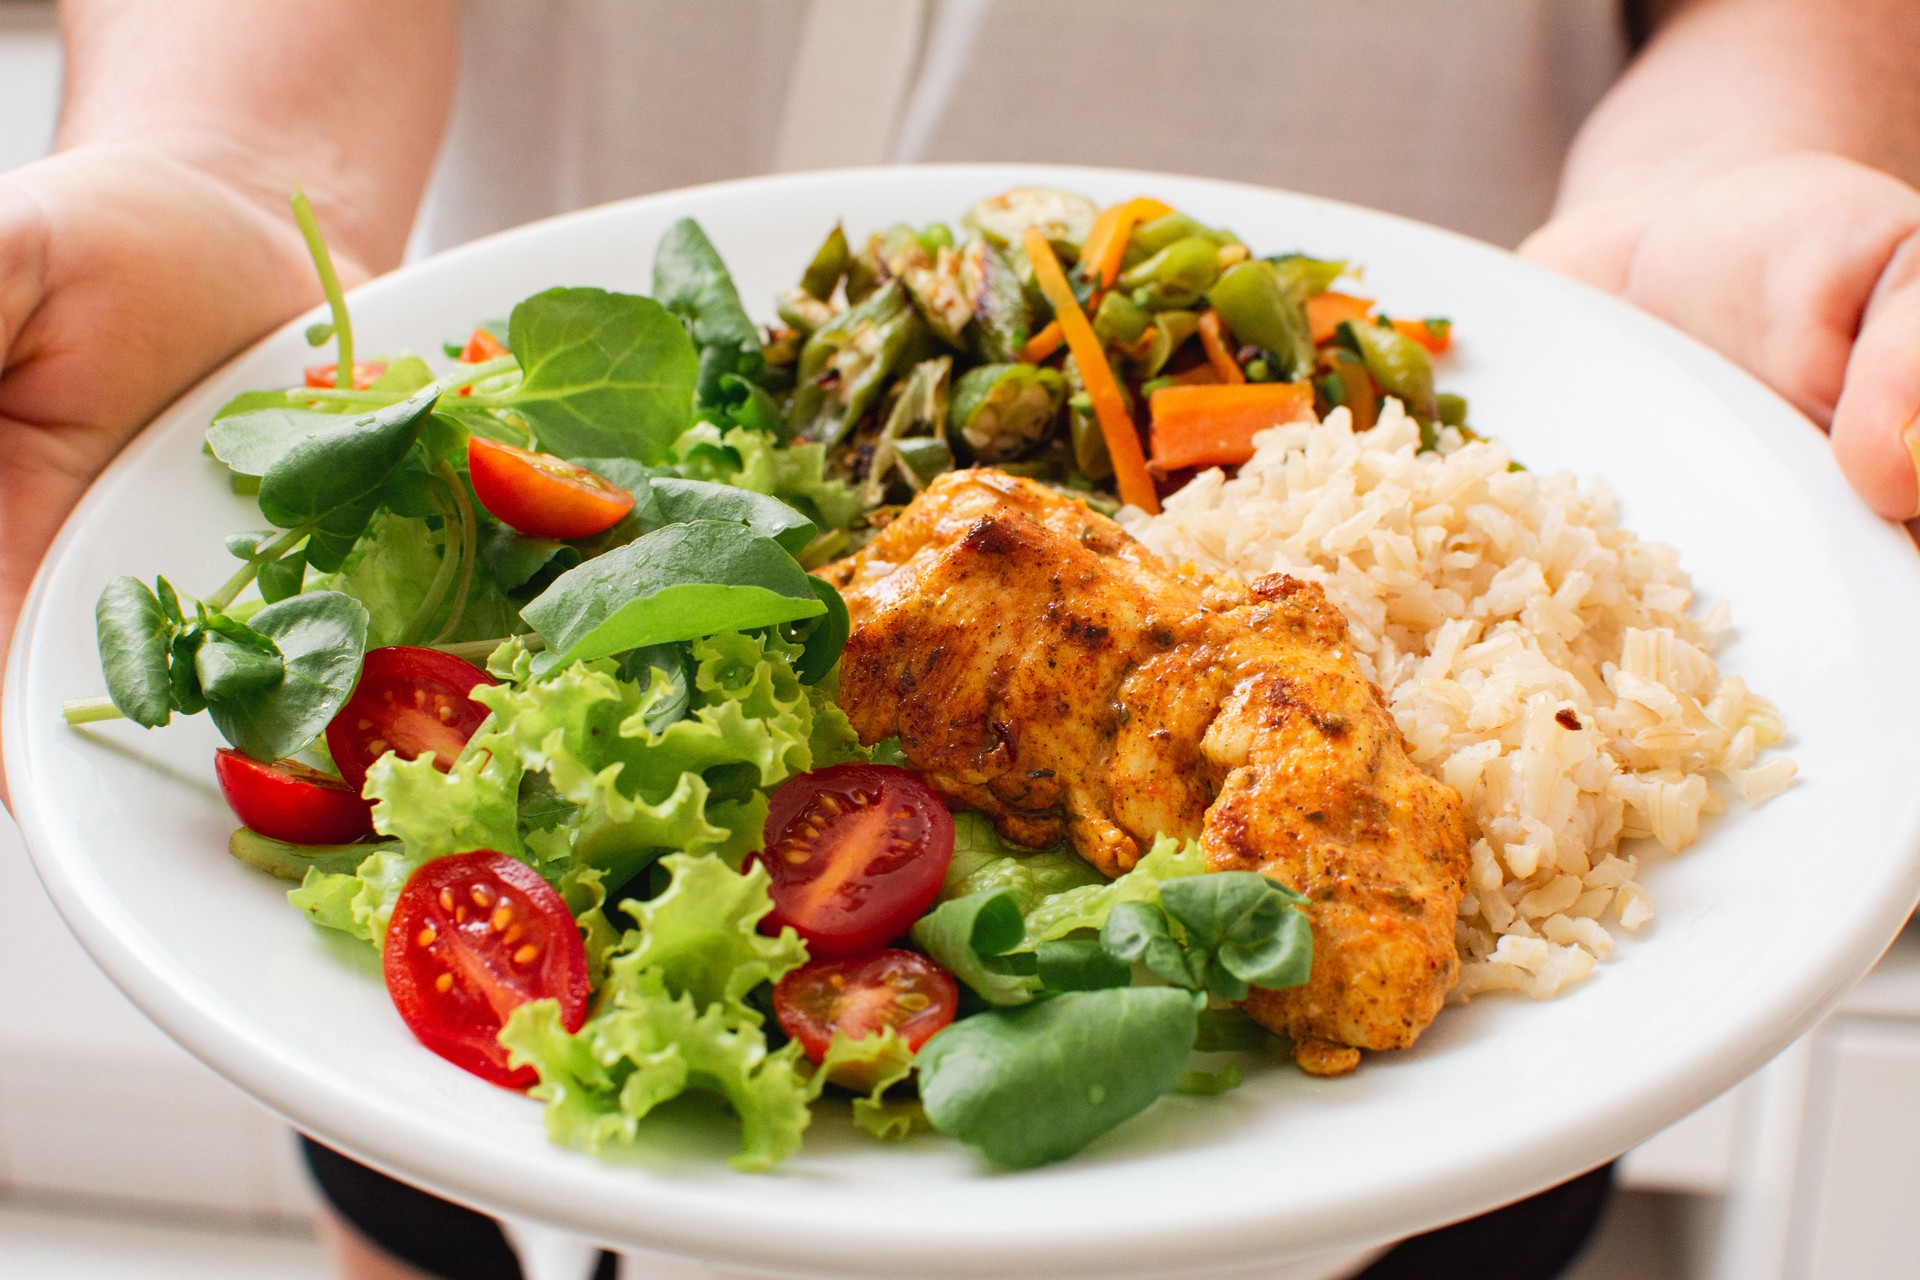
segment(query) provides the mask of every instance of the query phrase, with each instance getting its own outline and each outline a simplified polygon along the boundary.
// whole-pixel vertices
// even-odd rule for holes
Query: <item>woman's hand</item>
[[[320,297],[298,232],[286,208],[270,208],[186,163],[158,151],[103,145],[80,147],[0,175],[0,659],[4,654],[27,586],[55,532],[89,483],[146,421],[223,359]],[[343,275],[355,281],[365,275],[356,263],[337,259]]]
[[[1620,296],[1693,334],[1758,375],[1831,433],[1833,449],[1846,478],[1878,513],[1898,520],[1920,515],[1920,231],[1920,191],[1873,168],[1832,155],[1802,152],[1744,163],[1642,195],[1612,198],[1562,212],[1521,246],[1522,254]]]

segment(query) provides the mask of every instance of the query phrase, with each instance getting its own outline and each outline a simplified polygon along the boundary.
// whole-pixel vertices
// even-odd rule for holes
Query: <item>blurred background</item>
[[[139,1280],[327,1275],[310,1229],[313,1202],[286,1127],[174,1046],[115,992],[79,949],[41,891],[12,822],[0,813],[0,901],[7,903],[11,959],[0,967],[0,1273],[13,1280],[108,1276]],[[1622,1194],[1574,1280],[1874,1280],[1920,1274],[1911,1200],[1920,1178],[1920,939],[1910,930],[1863,985],[1806,1038],[1747,1083],[1626,1156],[1620,1167]],[[60,54],[50,1],[0,0],[0,170],[32,160],[51,148],[60,81]],[[1543,216],[1552,191],[1521,184],[1474,203],[1449,196],[1475,184],[1418,182],[1400,188],[1323,190],[1510,243]],[[567,185],[491,192],[484,203],[454,198],[488,176],[471,170],[440,173],[413,240],[416,254],[496,228],[461,220],[458,209],[482,203],[499,226],[621,193],[594,189],[591,175],[577,169]],[[944,135],[895,139],[893,153],[1031,160],[1015,140],[972,138],[961,125],[943,124]],[[1585,59],[1590,75],[1544,89],[1571,128],[1619,59],[1611,46]],[[1124,139],[1092,139],[1082,161],[1155,165]],[[717,176],[679,168],[671,155],[639,158],[670,185]],[[762,167],[807,168],[809,159],[772,139]],[[1499,4],[1460,3],[1461,21],[1497,19]],[[466,100],[457,113],[449,153],[480,108]],[[1222,153],[1212,169],[1258,180],[1273,176],[1241,171]],[[564,145],[546,158],[564,172]],[[516,6],[487,4],[510,20]]]

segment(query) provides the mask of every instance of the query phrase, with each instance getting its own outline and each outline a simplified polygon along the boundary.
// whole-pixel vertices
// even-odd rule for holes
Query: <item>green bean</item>
[[[1137,343],[1153,321],[1149,313],[1136,305],[1123,293],[1116,291],[1104,295],[1092,319],[1093,328],[1105,344],[1131,347]]]
[[[1192,306],[1219,277],[1218,244],[1203,236],[1190,236],[1177,241],[1122,274],[1117,282],[1121,288],[1132,292],[1134,302],[1145,309],[1154,311]]]
[[[1025,363],[981,365],[963,375],[956,385],[949,414],[949,427],[960,435],[979,461],[994,462],[1015,458],[1046,438],[1052,429],[1067,389],[1060,372]]]
[[[1358,353],[1384,394],[1401,400],[1408,413],[1427,427],[1436,421],[1439,413],[1430,358],[1424,347],[1386,325],[1360,321],[1344,323],[1338,331],[1341,339]]]
[[[812,297],[823,302],[829,299],[846,271],[850,254],[849,245],[842,226],[838,223],[819,248],[803,274],[800,283],[800,289]]]
[[[1151,345],[1144,356],[1130,362],[1132,374],[1141,379],[1151,379],[1158,375],[1172,357],[1197,331],[1198,316],[1194,312],[1175,309],[1154,313],[1153,320],[1155,331]]]
[[[865,507],[874,507],[883,500],[893,473],[898,469],[909,487],[917,492],[928,479],[915,470],[908,458],[915,457],[925,463],[927,456],[921,445],[935,443],[952,458],[944,437],[948,412],[952,357],[944,355],[916,363],[902,381],[899,392],[877,436],[873,440],[867,480],[862,495]],[[933,439],[919,435],[925,430]]]
[[[1466,427],[1468,405],[1465,398],[1454,394],[1442,393],[1436,396],[1438,418],[1441,423],[1458,428]]]
[[[930,254],[937,253],[940,248],[952,248],[955,242],[951,229],[943,223],[933,223],[921,229],[918,234],[918,238],[923,248]]]
[[[908,365],[930,338],[900,281],[888,281],[862,303],[844,312],[811,336],[800,353],[789,417],[797,437],[837,444],[877,397],[891,373]]]
[[[1261,348],[1287,379],[1297,379],[1311,369],[1314,353],[1303,304],[1288,292],[1271,262],[1249,259],[1229,267],[1207,293],[1208,300],[1238,340]]]
[[[1306,300],[1326,292],[1339,277],[1346,273],[1349,264],[1343,260],[1319,260],[1295,253],[1269,257],[1282,284],[1294,298],[1304,304]]]
[[[1231,233],[1210,228],[1182,213],[1176,212],[1135,226],[1129,240],[1129,249],[1140,253],[1142,257],[1150,257],[1179,240],[1194,237],[1206,238],[1217,247],[1240,242]]]
[[[1015,361],[1032,332],[1031,312],[1016,269],[980,235],[972,236],[961,251],[961,280],[972,304],[973,322],[968,335],[975,355],[992,364]]]

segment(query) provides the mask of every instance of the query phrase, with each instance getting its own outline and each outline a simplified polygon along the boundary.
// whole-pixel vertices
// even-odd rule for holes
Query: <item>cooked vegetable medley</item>
[[[1451,341],[1445,320],[1392,320],[1339,284],[1348,263],[1255,253],[1234,235],[1145,196],[1101,209],[1077,194],[1030,187],[981,200],[956,225],[892,226],[855,243],[836,225],[760,328],[699,225],[679,221],[658,244],[651,297],[551,288],[446,348],[442,373],[414,354],[356,358],[350,316],[309,209],[294,201],[333,311],[308,337],[337,351],[292,387],[245,392],[216,414],[205,447],[266,526],[226,540],[238,567],[204,596],[128,576],[107,583],[95,611],[108,696],[68,704],[72,723],[122,716],[149,728],[205,710],[227,741],[214,772],[242,826],[229,846],[240,863],[298,884],[289,897],[318,924],[374,944],[400,1017],[428,1049],[480,1076],[544,1099],[553,1138],[591,1151],[640,1140],[648,1112],[690,1088],[721,1094],[743,1126],[738,1165],[762,1169],[793,1153],[827,1084],[851,1091],[854,1122],[880,1138],[930,1124],[1015,1167],[1069,1156],[1172,1089],[1213,1093],[1237,1083],[1245,1058],[1196,1073],[1191,1055],[1264,1043],[1233,1002],[1305,981],[1312,943],[1299,896],[1257,873],[1208,874],[1197,847],[1166,840],[1111,882],[1067,852],[1007,846],[978,815],[948,809],[888,744],[862,748],[833,697],[849,614],[835,589],[806,570],[859,546],[942,471],[984,462],[1075,492],[1108,511],[1123,501],[1150,510],[1193,469],[1243,463],[1263,427],[1344,404],[1362,429],[1393,396],[1431,432],[1464,423],[1464,402],[1435,392],[1431,362]]]

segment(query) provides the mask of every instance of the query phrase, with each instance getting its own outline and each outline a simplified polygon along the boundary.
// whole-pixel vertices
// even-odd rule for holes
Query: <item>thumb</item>
[[[1884,268],[1870,298],[1846,368],[1845,379],[1832,421],[1832,446],[1843,473],[1874,510],[1886,517],[1904,520],[1920,515],[1920,230],[1903,239]]]
[[[13,362],[12,349],[29,318],[44,297],[48,271],[49,223],[45,212],[37,200],[15,183],[0,181],[0,377]]]
[[[1556,216],[1529,236],[1517,249],[1518,255],[1609,293],[1622,293],[1626,287],[1634,250],[1648,216],[1642,202],[1611,201],[1582,206]]]

